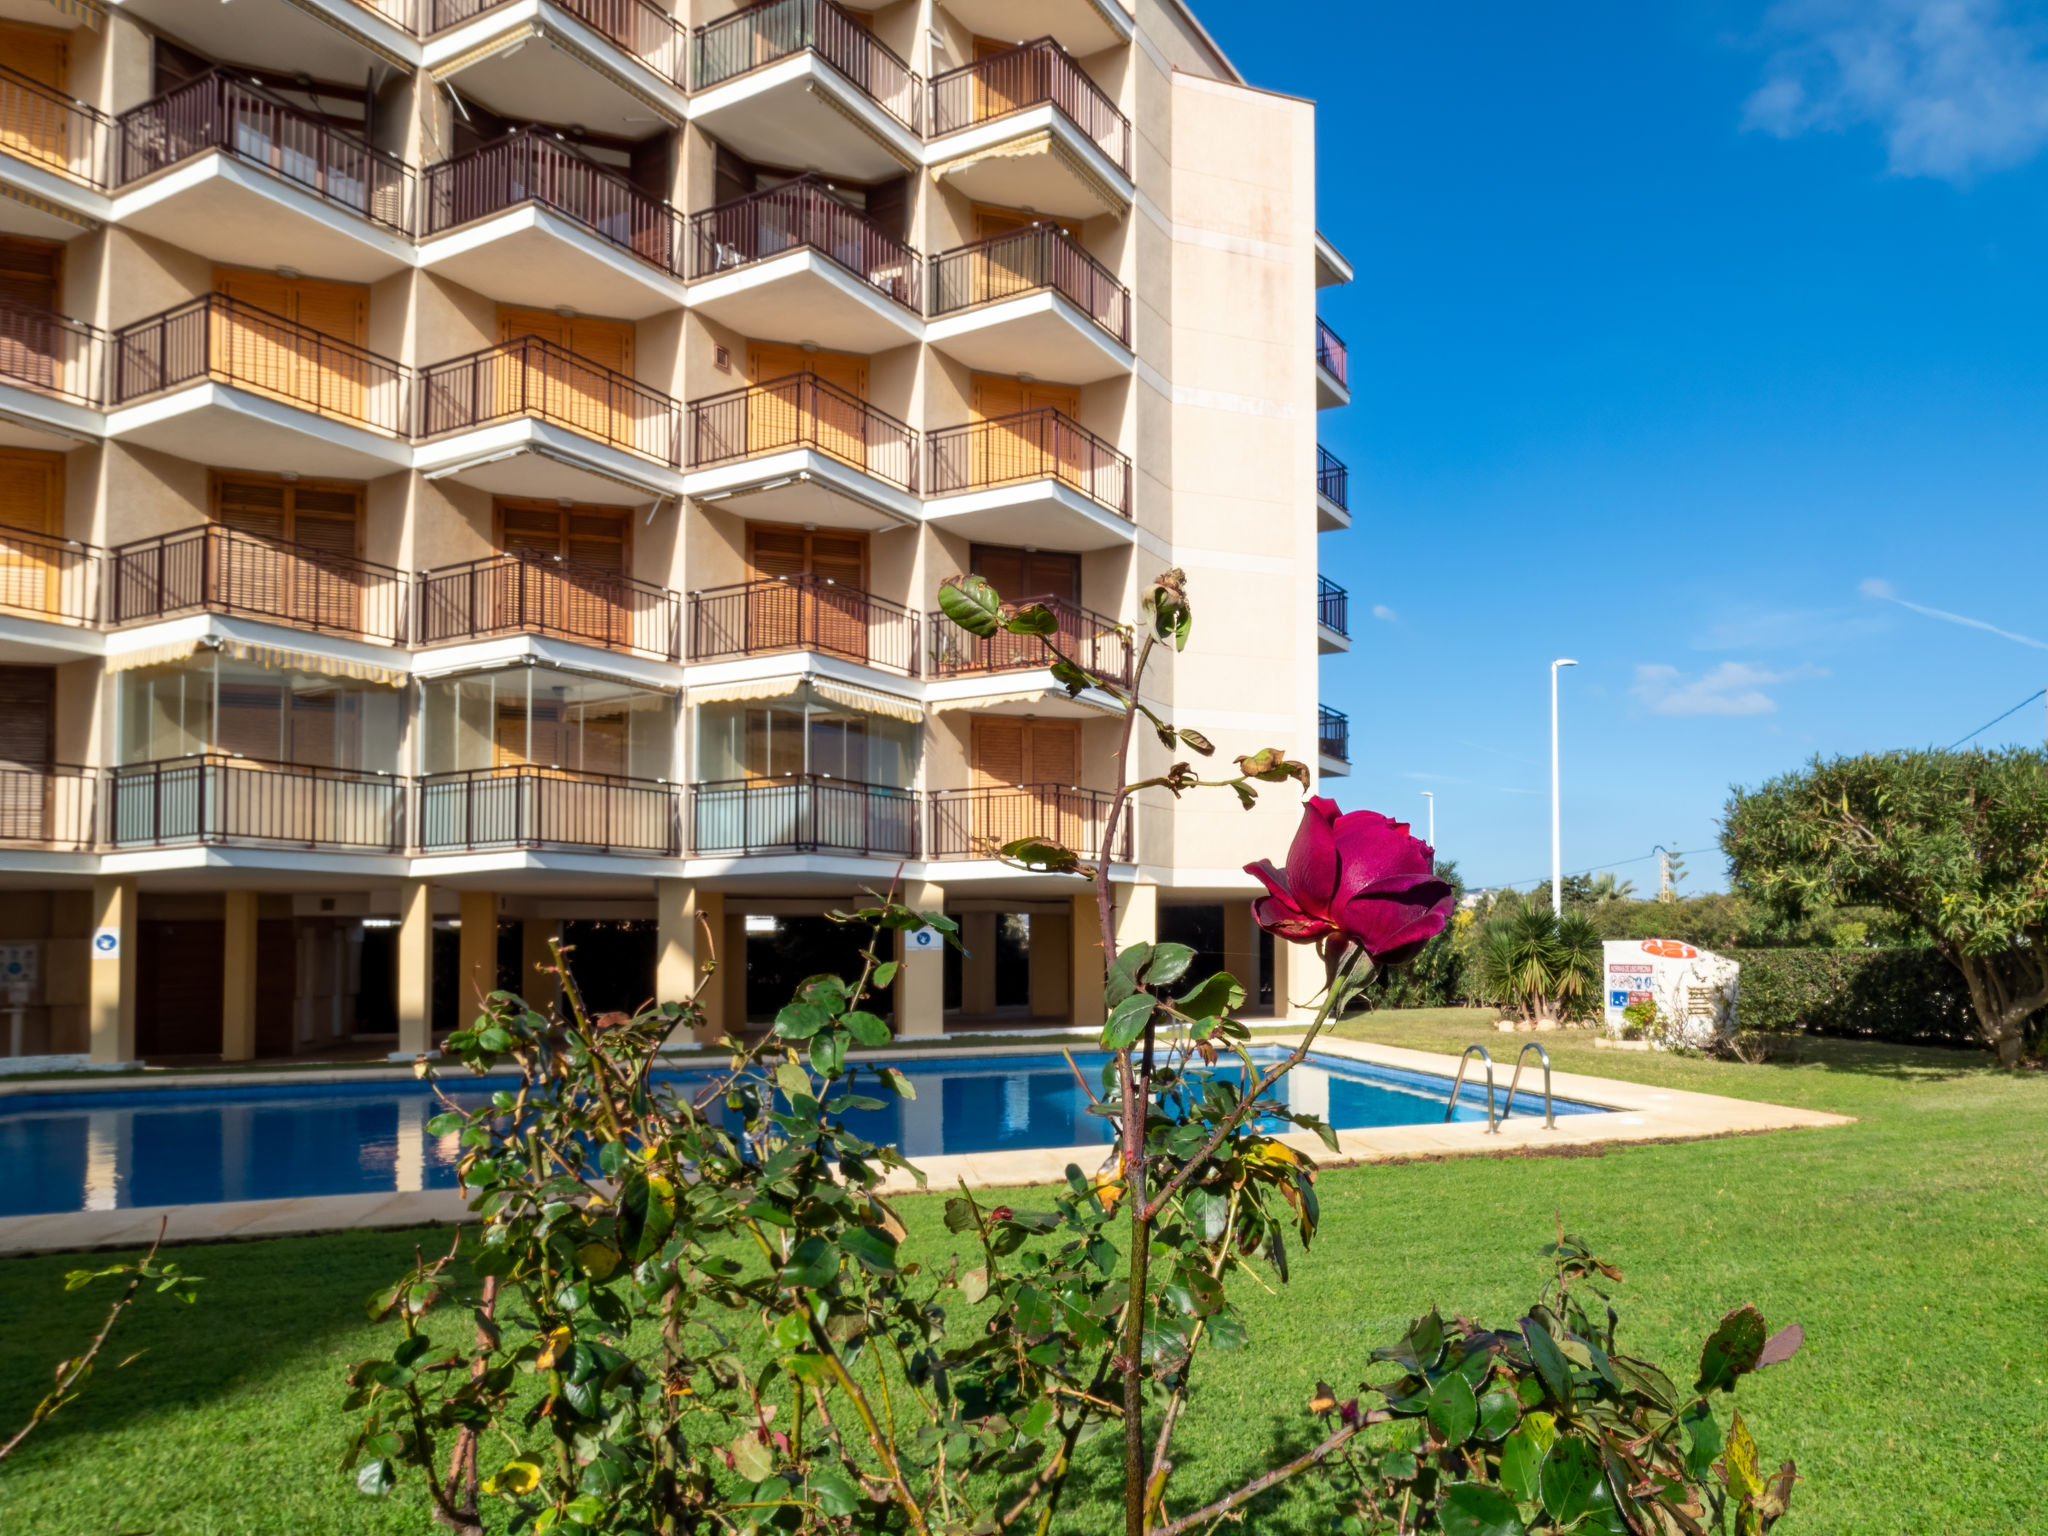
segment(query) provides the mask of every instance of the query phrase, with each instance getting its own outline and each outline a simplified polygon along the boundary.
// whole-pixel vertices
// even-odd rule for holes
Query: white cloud
[[[1889,582],[1879,578],[1868,578],[1859,584],[1859,591],[1866,597],[1891,603],[1915,613],[1941,621],[1983,631],[2032,648],[2048,650],[2047,642],[2003,629],[1982,620],[1917,604],[1897,596]]]
[[[1398,617],[1394,610],[1384,604],[1375,604],[1371,611],[1373,617],[1384,622],[1393,623],[1398,621]]]
[[[1784,671],[1768,671],[1737,662],[1724,662],[1700,676],[1688,678],[1675,667],[1661,664],[1638,664],[1632,691],[1653,713],[1670,716],[1747,716],[1776,712],[1776,700],[1764,689],[1787,682],[1827,675],[1823,669],[1803,665]]]
[[[1787,138],[1814,131],[1837,132],[1869,124],[1883,134],[1892,173],[1955,180],[2023,164],[2048,144],[2048,34],[2038,20],[2011,16],[2006,0],[1780,0],[1767,17],[1766,30],[1783,41],[1743,111],[1744,126]]]

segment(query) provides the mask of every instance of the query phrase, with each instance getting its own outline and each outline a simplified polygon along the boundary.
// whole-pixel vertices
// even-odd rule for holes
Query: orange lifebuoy
[[[1642,948],[1645,953],[1664,959],[1685,960],[1697,958],[1699,953],[1697,949],[1680,941],[1670,940],[1648,940],[1642,942]]]

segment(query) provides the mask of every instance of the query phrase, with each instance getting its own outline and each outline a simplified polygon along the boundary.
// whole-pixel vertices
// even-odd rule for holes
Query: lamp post
[[[1574,659],[1555,659],[1551,664],[1550,674],[1551,690],[1551,797],[1552,889],[1554,916],[1561,916],[1562,909],[1561,872],[1561,830],[1559,772],[1558,685],[1558,669],[1578,665]]]
[[[1434,792],[1423,791],[1418,793],[1429,802],[1428,811],[1428,827],[1429,833],[1428,840],[1434,858],[1436,846],[1436,837],[1434,825]]]

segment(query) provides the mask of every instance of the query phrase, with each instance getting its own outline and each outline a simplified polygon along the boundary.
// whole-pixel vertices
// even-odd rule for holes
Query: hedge
[[[1961,974],[1931,948],[1844,949],[1741,949],[1731,955],[1741,963],[1738,1016],[1742,1028],[1779,1033],[1800,1032],[1901,1043],[1979,1045],[1982,1039]]]

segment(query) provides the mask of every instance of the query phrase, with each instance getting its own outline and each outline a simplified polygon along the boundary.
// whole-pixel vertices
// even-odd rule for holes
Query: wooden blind
[[[0,237],[0,297],[43,310],[55,311],[58,307],[63,245],[15,237]]]
[[[1079,766],[1079,727],[1077,722],[1030,720],[1019,717],[981,716],[973,722],[973,780],[976,788],[1031,784],[1070,785],[1077,781]]]
[[[1079,418],[1079,392],[1077,387],[1036,382],[1027,385],[1017,380],[996,375],[974,374],[971,379],[970,408],[975,420],[987,420],[1049,406],[1072,418]]]
[[[499,340],[505,342],[531,335],[550,341],[597,365],[631,376],[634,364],[634,327],[631,322],[600,319],[586,316],[565,317],[549,312],[501,306],[499,310]]]
[[[281,686],[240,683],[219,688],[215,741],[218,751],[265,761],[277,761],[283,754],[283,714],[286,692]]]
[[[281,317],[307,326],[329,337],[358,346],[367,345],[367,287],[308,279],[286,279],[273,272],[221,267],[214,270],[215,291]]]
[[[1080,235],[1079,220],[1040,213],[1032,213],[980,204],[974,204],[975,240],[986,240],[1027,228],[1035,223],[1050,223],[1058,226],[1078,242]]]
[[[0,666],[0,764],[38,765],[50,762],[53,751],[54,691],[54,669],[46,667]]]
[[[63,458],[58,454],[0,448],[0,525],[53,536],[62,529]]]
[[[749,525],[751,563],[757,576],[763,579],[801,575],[815,575],[845,586],[865,589],[867,548],[865,535],[817,532],[763,525]]]
[[[991,582],[1007,602],[1039,597],[1056,597],[1077,605],[1080,599],[1080,563],[1077,555],[994,546],[974,545],[970,553],[970,570]]]
[[[220,476],[215,483],[214,517],[217,522],[257,537],[309,545],[328,553],[353,557],[359,553],[362,488],[328,482],[294,482],[255,476]]]
[[[800,373],[809,372],[863,401],[867,399],[868,377],[868,359],[861,355],[822,351],[806,352],[800,348],[749,342],[749,359],[752,381],[760,383]]]
[[[626,513],[610,509],[581,507],[561,508],[554,505],[507,500],[499,503],[500,547],[503,553],[551,555],[581,566],[621,575],[628,573],[628,545]]]

